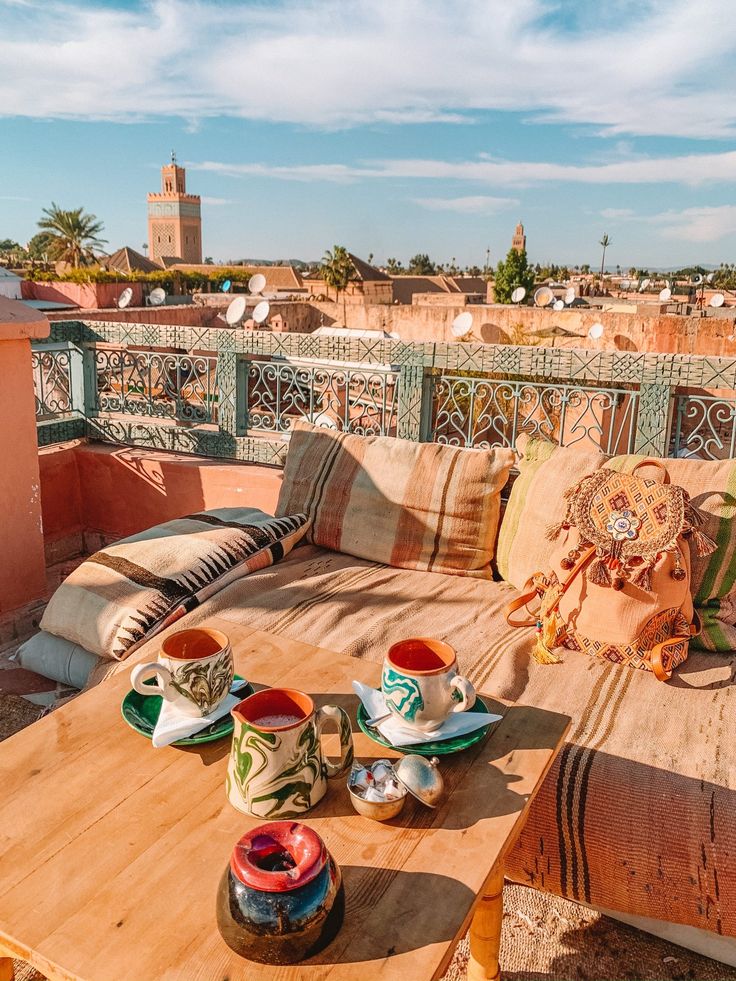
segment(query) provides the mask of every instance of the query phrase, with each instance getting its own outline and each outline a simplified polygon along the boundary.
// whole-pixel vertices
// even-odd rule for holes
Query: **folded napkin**
[[[381,723],[376,727],[382,736],[395,747],[415,745],[423,743],[445,740],[469,733],[500,720],[503,716],[484,712],[460,712],[451,714],[440,728],[430,733],[421,732],[406,725],[393,716]],[[388,711],[385,699],[381,691],[367,686],[357,681],[353,681],[352,685],[355,693],[361,701],[370,718],[381,716]]]
[[[186,716],[179,711],[166,699],[162,699],[161,711],[152,735],[152,744],[154,748],[161,748],[194,734],[229,713],[230,709],[244,699],[242,695],[228,694],[222,702],[206,716],[198,717]],[[234,682],[234,686],[241,686],[244,682],[240,678]]]

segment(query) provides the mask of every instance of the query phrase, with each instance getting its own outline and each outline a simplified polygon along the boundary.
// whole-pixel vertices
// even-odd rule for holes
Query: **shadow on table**
[[[346,904],[346,918],[361,924],[361,929],[339,934],[327,948],[304,963],[312,965],[346,963],[378,960],[438,943],[453,942],[462,919],[461,911],[468,911],[476,895],[465,885],[453,878],[435,873],[397,871],[392,869],[346,865],[342,867]],[[437,915],[440,909],[458,911],[456,916]],[[386,916],[386,901],[400,915]]]

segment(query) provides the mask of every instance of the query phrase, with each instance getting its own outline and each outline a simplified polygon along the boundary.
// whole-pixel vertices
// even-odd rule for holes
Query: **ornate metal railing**
[[[456,343],[407,343],[383,337],[376,340],[255,331],[76,321],[54,322],[49,342],[33,343],[40,443],[49,443],[80,435],[119,443],[280,465],[285,457],[290,429],[297,418],[354,432],[390,434],[419,441],[434,440],[460,446],[514,445],[520,431],[543,434],[564,443],[592,443],[611,453],[631,451],[653,456],[692,455],[714,458],[736,454],[736,360],[679,355]]]
[[[704,459],[728,459],[736,456],[736,399],[701,394],[689,393],[677,395],[675,425],[671,450],[671,455],[681,457],[694,457]]]
[[[186,423],[213,423],[217,421],[217,405],[218,397],[216,379],[217,357],[163,352],[137,351],[127,348],[97,349],[95,359],[96,385],[96,405],[99,412],[171,419]]]
[[[618,388],[607,388],[443,375],[435,381],[432,439],[441,443],[466,447],[515,446],[517,435],[522,432],[546,437],[562,445],[586,443],[598,446],[610,454],[631,452],[634,445],[637,393]]]
[[[246,428],[249,432],[288,433],[297,419],[303,419],[315,424],[366,435],[396,435],[399,373],[383,367],[340,366],[316,363],[250,360],[247,370]]]

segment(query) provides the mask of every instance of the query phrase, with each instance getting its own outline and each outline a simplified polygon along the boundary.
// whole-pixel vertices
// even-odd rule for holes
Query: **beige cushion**
[[[498,526],[501,492],[515,458],[511,449],[476,450],[376,436],[360,436],[327,430],[299,421],[291,438],[276,514],[303,512],[312,520],[308,540],[323,547],[400,568],[489,578]]]
[[[564,492],[584,476],[601,468],[608,458],[603,452],[589,443],[560,447],[547,439],[520,434],[517,439],[517,450],[521,457],[518,464],[518,475],[513,485],[500,527],[496,560],[499,573],[504,580],[521,589],[532,574],[548,569],[552,546],[546,537],[548,526],[562,521],[566,508]]]
[[[92,555],[69,575],[48,602],[40,627],[102,658],[124,659],[147,638],[179,619],[228,583],[279,560],[305,534],[307,518],[302,514],[277,518],[252,508],[221,508],[170,521],[120,541]]]

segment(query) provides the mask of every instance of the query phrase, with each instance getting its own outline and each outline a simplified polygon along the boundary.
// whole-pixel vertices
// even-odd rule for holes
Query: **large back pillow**
[[[490,580],[500,507],[500,494],[516,457],[512,449],[469,449],[376,436],[359,436],[320,428],[298,421],[291,437],[277,509],[277,515],[301,511],[311,519],[307,539],[319,546],[399,568],[463,575]]]

